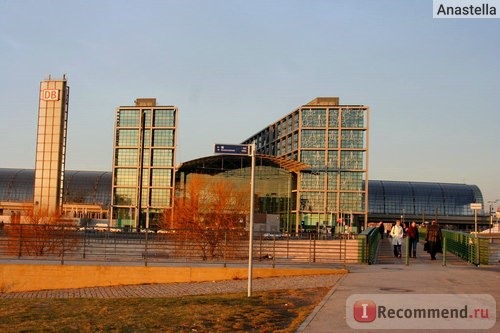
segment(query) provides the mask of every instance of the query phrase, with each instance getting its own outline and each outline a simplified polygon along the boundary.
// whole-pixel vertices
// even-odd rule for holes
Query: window
[[[302,140],[301,147],[304,148],[324,148],[325,146],[325,131],[323,130],[302,130],[301,138]]]
[[[155,147],[164,146],[168,147],[172,147],[174,143],[174,131],[172,130],[163,130],[156,129],[158,130],[153,130],[153,146]]]
[[[156,127],[174,127],[175,125],[175,110],[159,109],[158,109],[154,111],[154,122],[153,126]]]
[[[138,146],[139,142],[138,134],[138,130],[124,129],[119,129],[117,132],[117,145],[120,146]]]
[[[303,109],[302,112],[302,125],[305,127],[325,127],[326,125],[326,110],[324,109]]]
[[[137,182],[137,169],[133,169],[119,168],[120,169],[115,169],[115,185],[118,186],[136,186]]]
[[[119,166],[132,166],[136,165],[138,161],[137,150],[138,149],[116,149],[116,165]]]
[[[116,124],[120,127],[139,127],[140,111],[138,110],[119,110],[118,117],[118,124]]]

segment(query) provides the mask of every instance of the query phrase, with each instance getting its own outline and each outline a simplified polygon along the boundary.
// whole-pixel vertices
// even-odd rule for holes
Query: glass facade
[[[370,193],[369,198],[368,215],[371,222],[399,219],[404,214],[407,219],[433,218],[437,215],[440,220],[448,217],[450,221],[472,221],[474,213],[470,208],[470,203],[484,203],[480,189],[475,185],[447,183],[415,182],[371,180],[368,183]],[[292,173],[282,169],[276,164],[266,164],[261,162],[256,172],[257,212],[263,213],[278,214],[282,215],[282,227],[286,227],[294,224],[294,213],[287,214],[290,207],[294,207],[296,200],[297,177]],[[81,216],[83,211],[96,213],[100,209],[105,215],[110,206],[110,191],[112,180],[112,172],[86,171],[73,171],[69,170],[65,172],[64,199],[63,209],[67,214],[76,213]],[[13,203],[33,204],[34,169],[0,169],[0,215],[9,215]],[[207,163],[215,157],[209,157],[184,163],[177,174],[176,192],[181,191],[186,184],[180,175],[192,173],[209,173],[228,171],[218,177],[231,178],[235,186],[248,187],[249,163],[233,158],[229,161],[227,156],[221,156],[217,165]],[[131,208],[134,204],[136,192],[132,187],[119,187],[117,191],[116,204]],[[321,185],[324,181],[324,174],[305,173],[300,181],[312,189],[321,189]],[[302,210],[309,210],[313,205],[322,203],[317,199],[323,192],[311,190],[299,202]],[[344,196],[343,200],[356,206],[360,195],[352,192],[349,198]],[[331,190],[328,194],[328,200],[335,204],[338,195]],[[122,211],[125,217],[130,212]],[[483,210],[480,215],[486,215]]]
[[[405,216],[409,218],[432,216],[474,216],[474,211],[470,209],[470,203],[483,203],[483,197],[478,187],[474,185],[443,183],[413,182],[391,181],[379,181],[374,180],[369,182],[369,210],[372,215],[381,216]]]
[[[247,144],[255,142],[258,153],[286,158],[307,164],[310,168],[299,173],[295,195],[298,199],[293,211],[296,215],[295,227],[297,230],[300,224],[311,227],[320,225],[330,226],[337,222],[344,224],[348,218],[350,225],[362,226],[367,224],[367,194],[364,189],[367,181],[368,131],[368,107],[357,105],[339,105],[339,99],[334,97],[318,98],[303,106],[243,142]]]
[[[147,227],[152,227],[161,216],[165,210],[172,207],[173,201],[175,154],[175,142],[177,119],[177,107],[156,106],[156,99],[138,99],[135,106],[118,107],[116,115],[112,191],[112,216],[118,226]]]

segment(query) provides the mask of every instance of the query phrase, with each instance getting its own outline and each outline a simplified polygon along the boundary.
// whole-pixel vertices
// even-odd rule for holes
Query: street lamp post
[[[492,209],[494,204],[500,201],[500,199],[496,199],[496,200],[493,201],[493,200],[488,201],[487,203],[489,203],[489,210],[490,224],[490,235],[493,227],[493,213]],[[498,221],[498,218],[497,219]]]

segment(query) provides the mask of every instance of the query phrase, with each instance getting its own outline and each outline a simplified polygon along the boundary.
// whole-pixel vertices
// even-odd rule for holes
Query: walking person
[[[378,230],[381,236],[381,239],[385,238],[384,237],[385,231],[385,227],[383,222],[380,222],[378,228]]]
[[[442,253],[442,247],[441,243],[442,239],[442,234],[441,229],[438,224],[437,221],[433,220],[431,224],[428,228],[426,236],[427,247],[427,251],[431,256],[431,260],[436,260],[436,253]]]
[[[419,241],[419,235],[417,225],[415,221],[412,221],[410,225],[407,230],[407,235],[409,239],[409,255],[413,257],[414,258],[416,258],[416,253],[417,245]]]
[[[390,235],[392,237],[392,241],[394,256],[398,258],[401,258],[401,249],[402,241],[404,233],[403,229],[401,225],[401,221],[397,220],[395,225],[393,226],[391,230]]]

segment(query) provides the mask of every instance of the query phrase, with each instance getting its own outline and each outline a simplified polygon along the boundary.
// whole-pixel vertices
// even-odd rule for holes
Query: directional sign
[[[482,204],[480,203],[471,203],[470,206],[471,210],[481,210],[482,208]]]
[[[250,145],[236,144],[215,144],[215,153],[218,154],[223,154],[244,155],[250,155],[251,151],[250,150]]]

